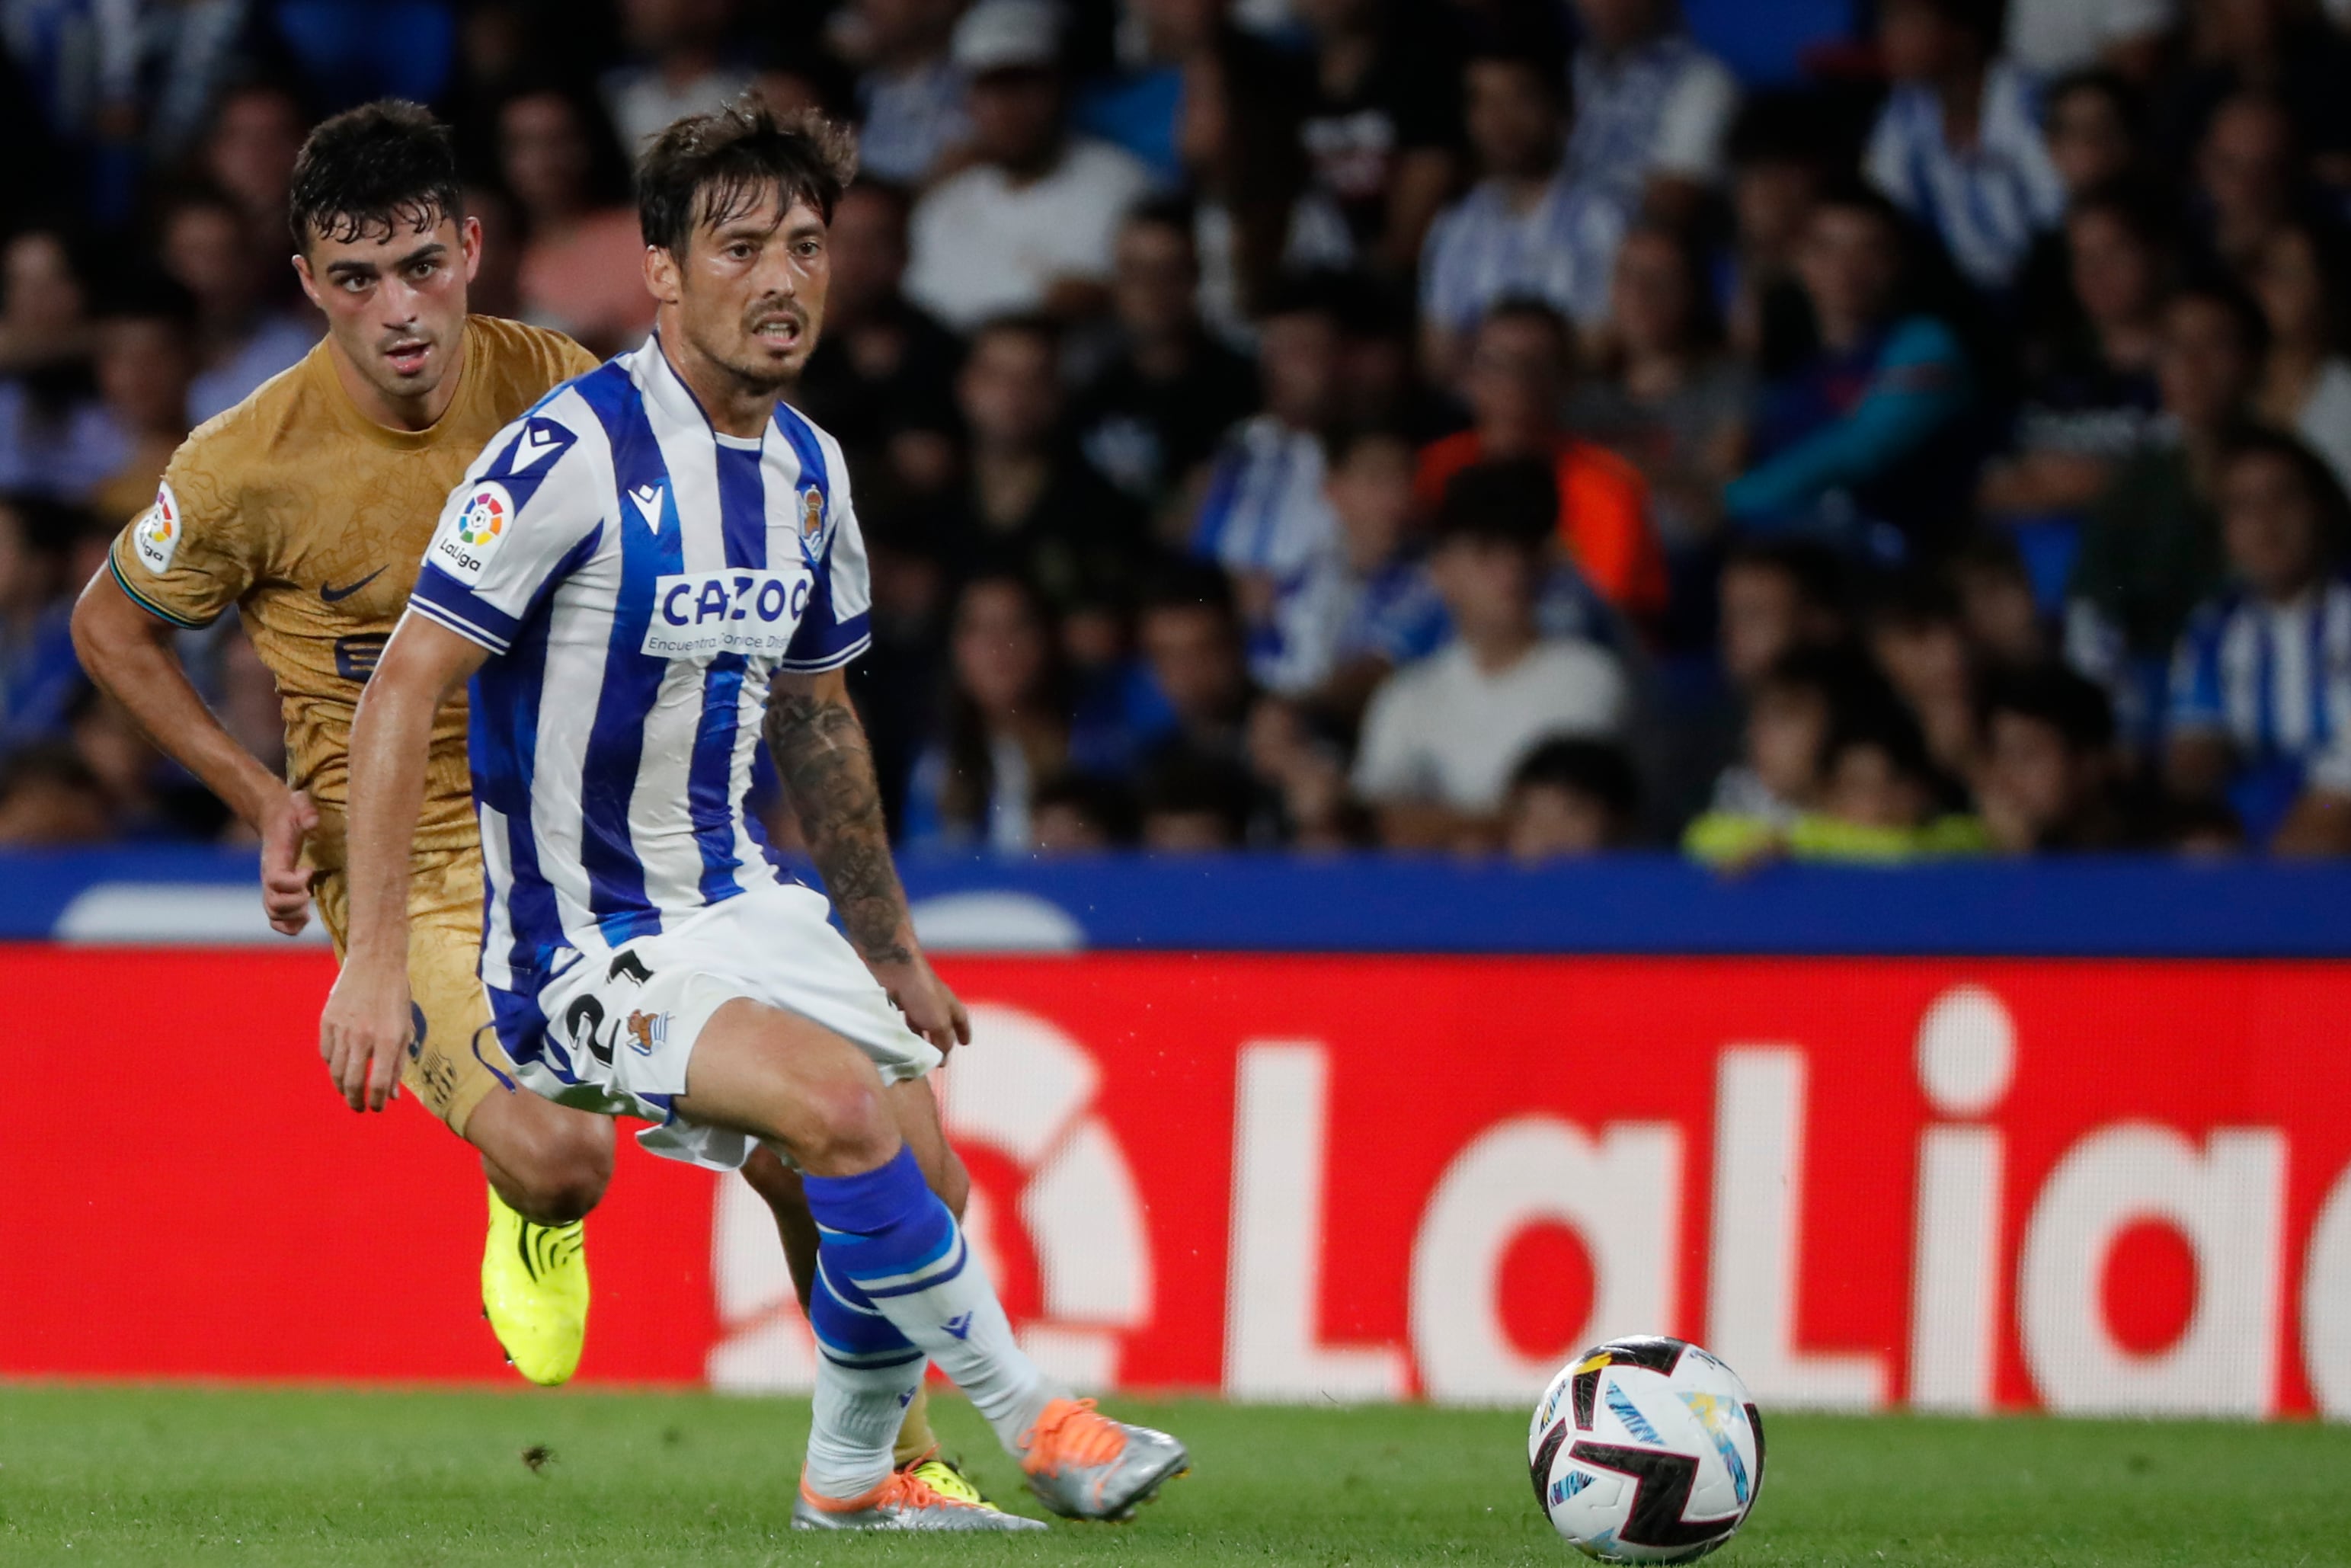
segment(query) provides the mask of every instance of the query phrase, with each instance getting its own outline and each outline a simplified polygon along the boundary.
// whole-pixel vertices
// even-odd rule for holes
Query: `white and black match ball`
[[[1610,1341],[1583,1353],[1553,1379],[1536,1409],[1529,1437],[1530,1475],[1543,1515],[1565,1541],[1602,1562],[1677,1563],[1697,1560],[1726,1544],[1751,1512],[1764,1477],[1764,1439],[1760,1412],[1730,1367],[1701,1348],[1670,1337],[1635,1336]]]

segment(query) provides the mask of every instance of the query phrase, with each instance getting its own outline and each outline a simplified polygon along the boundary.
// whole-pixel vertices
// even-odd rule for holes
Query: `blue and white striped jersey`
[[[1929,88],[1915,83],[1897,85],[1881,111],[1864,154],[1865,173],[1887,197],[1935,231],[1960,271],[1977,287],[1999,291],[2010,286],[2037,235],[2059,223],[2067,195],[2045,147],[2037,88],[2027,74],[2007,60],[1995,60],[1986,73],[1974,142],[1956,149],[1946,139],[1940,102]]]
[[[716,434],[653,340],[558,389],[493,440],[445,507],[409,609],[491,651],[472,685],[469,748],[487,884],[482,976],[492,987],[529,993],[572,953],[594,956],[777,877],[746,804],[771,675],[842,667],[868,643],[869,570],[838,443],[781,403],[758,441]]]
[[[2217,734],[2230,740],[2245,764],[2289,761],[2306,765],[2351,741],[2351,581],[2335,578],[2285,604],[2270,603],[2245,592],[2210,601],[2196,612],[2180,640],[2172,670],[2168,719],[2171,732]]]

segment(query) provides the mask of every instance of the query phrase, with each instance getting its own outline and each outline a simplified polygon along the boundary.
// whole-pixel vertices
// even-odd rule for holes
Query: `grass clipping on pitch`
[[[1194,1452],[1196,1469],[1129,1527],[1060,1525],[1050,1535],[1008,1540],[793,1537],[787,1525],[807,1421],[805,1402],[679,1395],[167,1390],[45,1386],[0,1387],[0,1565],[110,1563],[705,1565],[935,1561],[1122,1563],[1544,1563],[1576,1561],[1538,1514],[1524,1471],[1522,1416],[1411,1408],[1265,1409],[1198,1403],[1115,1406],[1181,1434]],[[1769,1417],[1769,1475],[1756,1514],[1722,1564],[2351,1564],[2351,1431],[2335,1427]],[[1037,1511],[969,1407],[944,1397],[935,1402],[941,1434],[998,1501]]]

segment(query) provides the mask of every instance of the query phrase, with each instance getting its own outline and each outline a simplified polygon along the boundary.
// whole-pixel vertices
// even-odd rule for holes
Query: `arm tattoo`
[[[899,936],[908,918],[904,895],[893,864],[872,757],[862,724],[847,701],[778,693],[769,703],[764,730],[814,860],[852,942],[870,964],[906,963],[914,955]]]

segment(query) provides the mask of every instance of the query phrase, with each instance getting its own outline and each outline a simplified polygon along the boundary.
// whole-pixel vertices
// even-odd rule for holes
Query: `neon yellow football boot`
[[[528,1380],[544,1387],[564,1384],[576,1369],[583,1349],[590,1293],[582,1221],[552,1228],[532,1223],[508,1207],[493,1187],[489,1193],[489,1224],[482,1267],[482,1292],[485,1312],[511,1364]]]
[[[902,1469],[949,1501],[993,1512],[1000,1511],[955,1465],[934,1449],[927,1457]]]

